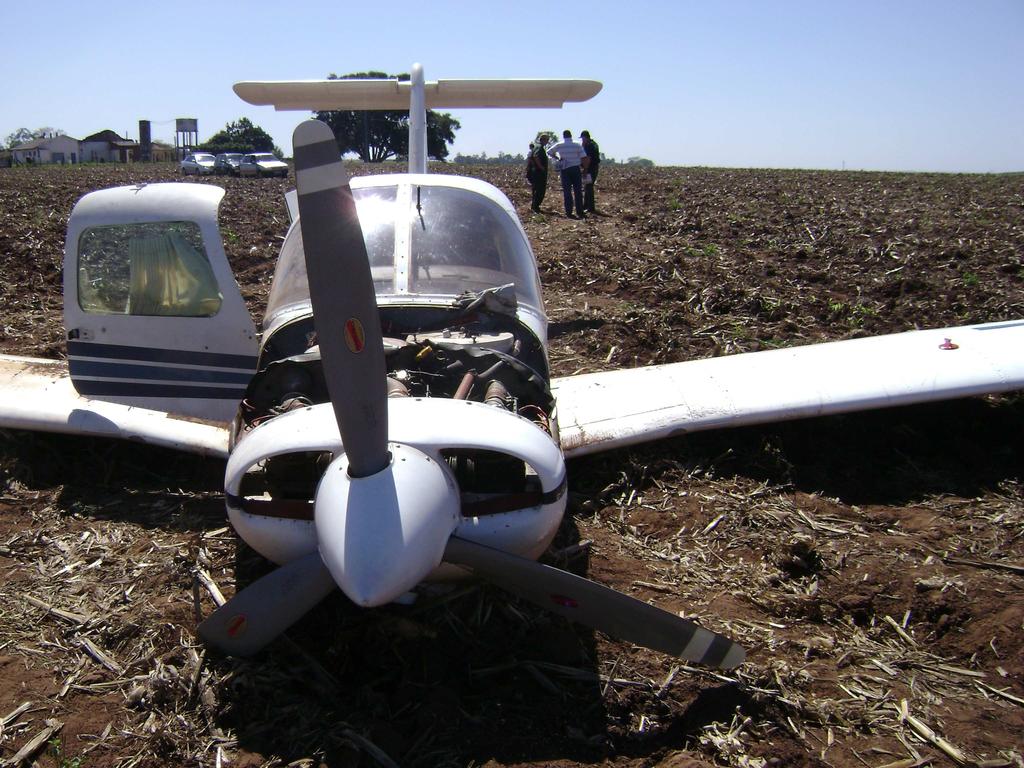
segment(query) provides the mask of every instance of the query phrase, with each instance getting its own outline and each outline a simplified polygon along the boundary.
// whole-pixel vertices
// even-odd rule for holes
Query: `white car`
[[[214,173],[215,158],[214,155],[207,153],[190,153],[180,162],[180,170],[183,175],[209,175]]]
[[[289,166],[271,153],[256,153],[243,156],[237,171],[240,176],[274,176],[287,177]]]

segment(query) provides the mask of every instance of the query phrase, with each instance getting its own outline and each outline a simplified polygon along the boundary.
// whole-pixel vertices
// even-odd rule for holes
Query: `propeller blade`
[[[299,124],[293,135],[298,201],[310,296],[325,378],[349,464],[349,473],[354,477],[371,476],[388,465],[387,435],[386,372],[382,334],[369,262],[347,172],[344,168],[332,131],[324,122],[309,120]]]
[[[553,567],[453,536],[447,546],[444,559],[448,562],[469,567],[479,576],[516,595],[578,623],[597,629],[611,636],[707,666],[728,669],[743,663],[745,650],[727,638],[707,630],[690,621],[594,582]]]
[[[256,654],[290,627],[337,587],[317,552],[313,552],[276,569],[238,592],[198,625],[197,632],[204,642],[221,650],[230,655],[246,657]]]

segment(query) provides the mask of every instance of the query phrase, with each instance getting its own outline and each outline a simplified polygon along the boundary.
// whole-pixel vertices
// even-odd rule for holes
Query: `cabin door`
[[[257,364],[257,340],[254,324],[228,264],[217,225],[217,209],[225,191],[219,187],[198,184],[170,183],[108,189],[84,196],[74,208],[68,227],[64,269],[65,323],[70,374],[76,390],[85,397],[225,422],[232,419]]]

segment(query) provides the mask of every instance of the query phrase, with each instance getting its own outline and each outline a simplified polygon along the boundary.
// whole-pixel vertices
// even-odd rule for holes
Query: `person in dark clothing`
[[[548,174],[548,158],[545,148],[549,139],[545,133],[537,138],[537,145],[532,147],[529,159],[528,178],[532,188],[531,210],[538,213],[546,193]]]
[[[581,142],[589,161],[586,172],[589,177],[589,181],[584,177],[583,191],[584,197],[584,211],[595,213],[594,187],[598,174],[600,162],[600,152],[599,145],[591,137],[589,131],[585,130],[581,132]]]

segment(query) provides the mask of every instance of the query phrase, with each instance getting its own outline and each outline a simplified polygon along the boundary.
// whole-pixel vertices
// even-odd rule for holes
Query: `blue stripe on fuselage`
[[[172,398],[201,398],[223,400],[241,400],[245,394],[245,388],[204,387],[188,385],[164,384],[152,384],[114,380],[75,380],[73,384],[78,393],[85,396],[118,396]]]
[[[256,356],[226,354],[198,351],[106,344],[78,341],[68,341],[68,358],[83,357],[155,362],[242,369],[251,373],[255,372],[257,361]]]
[[[169,382],[176,381],[223,384],[247,384],[252,377],[251,371],[223,371],[200,368],[163,367],[148,365],[112,362],[89,361],[72,358],[69,362],[69,371],[72,376],[82,376],[105,379],[137,379],[156,380]]]
[[[75,389],[84,396],[111,396],[232,400],[240,400],[245,394],[245,386],[254,374],[257,363],[255,356],[74,341],[68,341],[69,369]],[[170,366],[147,365],[143,363],[164,363]],[[225,368],[234,370],[211,370],[215,368]]]

